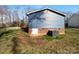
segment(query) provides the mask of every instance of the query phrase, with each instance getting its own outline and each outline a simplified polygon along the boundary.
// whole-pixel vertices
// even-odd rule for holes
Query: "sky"
[[[57,10],[62,12],[65,12],[65,13],[76,13],[76,12],[79,12],[79,5],[8,5],[8,7],[10,10],[17,10],[18,9],[19,10],[19,16],[22,19],[24,15],[25,16],[25,12],[27,12],[28,10],[39,10],[40,9],[48,8],[53,10],[54,9],[54,10]],[[24,12],[24,11],[26,11]]]

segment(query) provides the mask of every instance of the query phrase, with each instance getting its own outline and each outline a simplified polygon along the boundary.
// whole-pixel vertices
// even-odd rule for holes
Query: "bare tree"
[[[11,17],[12,21],[11,19],[12,23],[15,21],[15,14],[13,10],[11,13]]]
[[[9,19],[8,18],[9,22],[9,25],[11,25],[11,11],[8,11],[8,15]]]
[[[18,11],[14,11],[13,17],[13,21],[18,27],[19,25],[19,16],[17,12]]]
[[[4,17],[6,16],[4,16],[7,12],[8,7],[4,5],[0,5],[0,16],[1,20],[0,18],[1,22],[1,26],[5,25],[4,24]]]

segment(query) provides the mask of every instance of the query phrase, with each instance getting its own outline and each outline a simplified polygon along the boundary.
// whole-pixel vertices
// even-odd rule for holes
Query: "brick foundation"
[[[47,34],[49,30],[54,31],[58,31],[60,35],[65,34],[65,29],[64,28],[56,29],[49,29],[45,28],[42,28],[38,29],[38,35],[34,35],[36,36],[38,36],[47,35]],[[30,36],[34,36],[30,34],[33,32],[32,31],[32,29],[29,29],[29,34]]]

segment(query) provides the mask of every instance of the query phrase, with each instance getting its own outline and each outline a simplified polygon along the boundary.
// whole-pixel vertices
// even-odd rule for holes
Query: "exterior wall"
[[[64,21],[64,17],[60,15],[59,15],[47,10],[43,11],[29,15],[28,20],[29,18],[29,35],[32,36],[32,28],[38,28],[38,35],[36,36],[47,35],[47,32],[51,29],[53,31],[58,31],[60,35],[61,34],[65,34],[64,24],[65,26]]]
[[[71,27],[79,27],[79,14],[77,14],[73,16],[68,22],[68,26]]]
[[[28,17],[29,21],[29,27],[32,28],[64,28],[64,17],[60,15],[59,15],[47,10],[40,12],[29,15],[29,19]]]

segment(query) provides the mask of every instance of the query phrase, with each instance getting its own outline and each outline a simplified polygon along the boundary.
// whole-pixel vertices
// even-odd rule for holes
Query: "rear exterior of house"
[[[54,32],[55,35],[55,32],[59,34],[65,34],[64,20],[65,17],[66,16],[62,14],[55,11],[53,11],[49,9],[45,9],[43,10],[37,11],[32,13],[26,14],[28,15],[28,19],[29,23],[28,21],[29,29],[29,33],[31,36],[35,36],[48,35],[46,34],[50,31]]]

